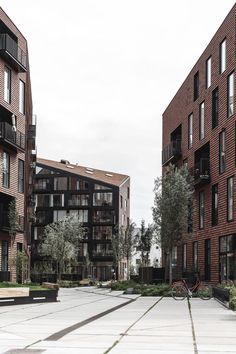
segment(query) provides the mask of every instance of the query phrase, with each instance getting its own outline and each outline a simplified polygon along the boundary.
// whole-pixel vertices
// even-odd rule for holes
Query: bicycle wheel
[[[197,291],[198,296],[203,300],[208,300],[212,298],[212,288],[211,286],[206,284],[201,284],[203,285],[200,285]]]
[[[174,299],[177,300],[183,300],[185,299],[187,295],[187,291],[185,287],[181,284],[176,284],[172,286],[171,294]]]

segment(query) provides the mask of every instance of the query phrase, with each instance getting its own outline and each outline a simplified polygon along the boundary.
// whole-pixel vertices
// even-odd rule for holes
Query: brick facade
[[[181,143],[181,154],[174,160],[172,155],[169,160],[179,165],[186,161],[190,170],[196,172],[196,163],[207,156],[210,162],[210,178],[208,182],[196,184],[193,201],[194,205],[193,220],[193,232],[188,234],[184,241],[187,245],[187,271],[191,271],[193,267],[193,242],[198,241],[198,263],[197,267],[203,278],[207,278],[205,240],[210,239],[210,280],[214,283],[227,279],[236,277],[236,251],[235,247],[236,217],[235,202],[236,192],[235,187],[236,183],[235,166],[236,161],[235,138],[236,104],[235,100],[236,58],[236,37],[235,33],[236,21],[236,4],[232,9],[187,77],[163,114],[163,150],[175,139],[180,137]],[[227,178],[234,176],[234,198],[233,221],[227,222]],[[227,118],[227,76],[234,71],[234,113]],[[226,149],[225,154],[226,168],[224,173],[219,174],[219,135],[224,129],[226,133]],[[224,264],[223,255],[220,262],[220,236],[234,235],[230,252],[225,256],[229,265]],[[212,130],[212,92],[217,86],[219,91],[219,106],[218,125]],[[212,187],[218,183],[218,222],[217,226],[212,226]],[[199,140],[199,106],[204,101],[205,103],[205,139]],[[219,70],[220,60],[220,43],[226,38],[226,68],[222,74]],[[199,191],[204,191],[204,229],[199,229]],[[188,149],[188,116],[193,113],[193,146]],[[206,61],[211,56],[211,86],[206,89]],[[182,274],[183,266],[182,262],[183,254],[183,245],[178,247],[178,274]],[[194,75],[199,72],[199,97],[194,101]],[[181,128],[177,133],[173,133],[181,124]],[[168,162],[163,161],[163,170]]]

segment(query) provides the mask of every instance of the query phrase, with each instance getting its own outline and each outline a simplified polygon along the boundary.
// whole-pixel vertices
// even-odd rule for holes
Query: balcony
[[[0,33],[0,54],[10,65],[10,66],[18,72],[26,72],[27,70],[27,56],[25,52],[18,46],[17,42],[13,39],[6,33],[2,33],[1,35]]]
[[[8,147],[13,147],[22,151],[26,150],[25,149],[25,135],[18,130],[14,131],[13,128],[13,126],[6,122],[0,122],[0,139],[8,145]]]
[[[113,257],[113,251],[111,250],[112,251],[107,250],[101,251],[93,250],[93,257]]]
[[[9,232],[10,227],[9,222],[9,218],[8,214],[9,212],[5,210],[4,209],[1,213],[0,218],[0,229]],[[17,226],[17,231],[22,232],[24,231],[24,216],[19,215],[18,217]]]
[[[210,162],[209,158],[201,158],[198,163],[196,163],[190,172],[192,175],[194,179],[194,185],[195,187],[200,186],[204,184],[206,184],[210,182]]]
[[[182,140],[179,139],[171,141],[171,143],[164,148],[162,152],[162,164],[163,166],[171,162],[174,162],[180,158],[181,154],[181,141]]]

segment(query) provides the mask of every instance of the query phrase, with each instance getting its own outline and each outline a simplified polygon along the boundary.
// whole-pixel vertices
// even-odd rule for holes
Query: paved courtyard
[[[191,354],[236,353],[236,313],[225,308],[214,300],[204,301],[197,299],[191,299],[189,308],[187,300],[181,301],[176,301],[171,298],[141,297],[133,295],[124,295],[120,292],[110,292],[104,289],[91,288],[61,289],[59,293],[60,303],[23,305],[0,307],[0,353],[20,354],[55,353],[103,354],[107,353],[116,354],[152,354],[157,353],[164,354],[182,354],[187,353]]]

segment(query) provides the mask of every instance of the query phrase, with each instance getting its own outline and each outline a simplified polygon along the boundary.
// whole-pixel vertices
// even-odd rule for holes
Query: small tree
[[[150,224],[146,229],[145,225],[145,221],[143,219],[141,222],[140,232],[139,235],[138,248],[141,253],[141,262],[142,266],[148,266],[149,262],[149,256],[152,244],[153,234],[153,228]]]
[[[119,272],[118,270],[119,266],[120,261],[121,263],[123,252],[121,239],[120,241],[120,234],[118,228],[116,227],[112,236],[111,242],[112,246],[113,258],[113,267],[115,274],[116,272],[116,276],[115,278],[119,280]]]
[[[81,239],[83,238],[84,231],[82,225],[75,216],[71,216],[63,219],[63,220],[47,225],[44,232],[44,238],[40,246],[40,251],[41,255],[51,258],[52,260],[56,262],[58,279],[61,280],[61,274],[64,266],[66,262],[77,259]]]
[[[15,198],[9,203],[8,212],[9,231],[10,239],[10,256],[11,254],[10,263],[10,272],[12,277],[12,267],[14,267],[16,262],[16,254],[13,253],[14,244],[17,231],[19,228],[19,215],[16,208],[16,202]]]
[[[186,232],[188,226],[189,212],[189,207],[193,192],[192,181],[186,166],[183,166],[178,169],[174,166],[170,165],[167,171],[162,178],[156,178],[154,190],[155,195],[154,198],[153,217],[155,229],[158,240],[161,244],[161,247],[168,256],[169,260],[169,282],[172,283],[172,253],[173,247],[181,243],[183,236]]]
[[[127,264],[127,278],[129,281],[130,275],[130,262],[134,249],[134,248],[136,245],[136,237],[135,239],[134,234],[135,226],[136,226],[134,222],[130,222],[126,227],[126,228],[121,227],[121,228],[120,232],[122,236],[121,241],[122,239],[122,253],[124,258],[126,258]]]

